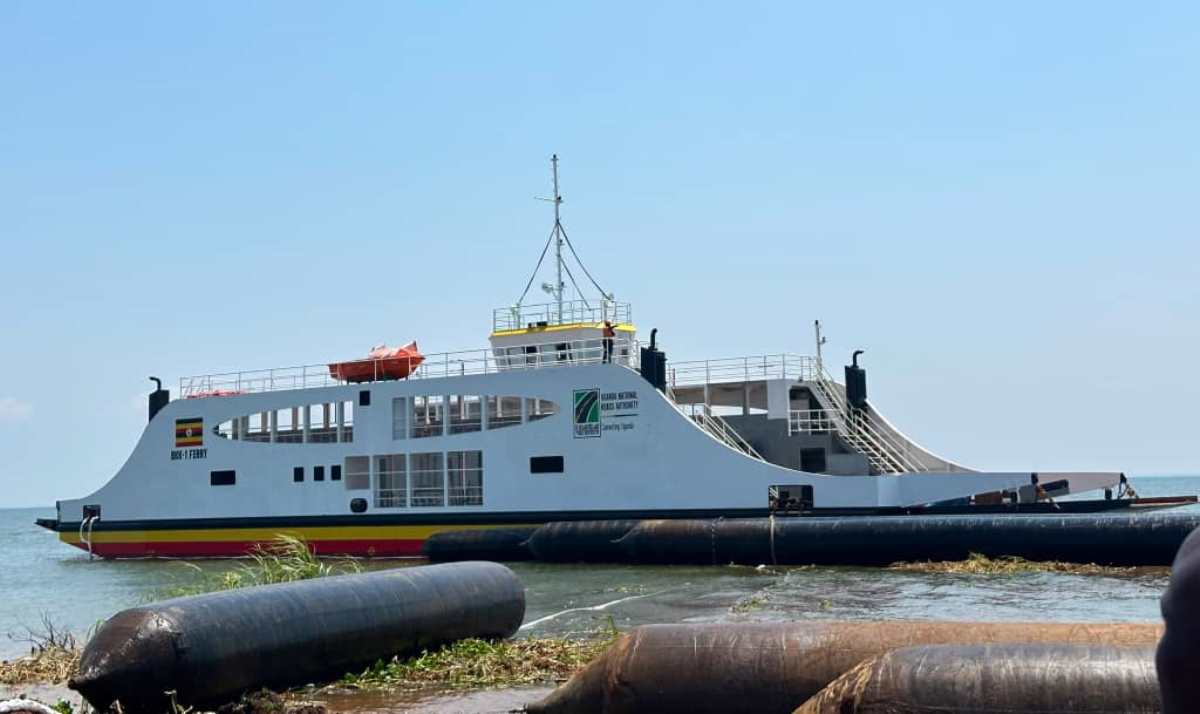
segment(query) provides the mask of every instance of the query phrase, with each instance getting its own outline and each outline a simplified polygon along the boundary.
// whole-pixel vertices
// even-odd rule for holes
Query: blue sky
[[[1195,473],[1200,329],[1198,174],[1200,167],[1200,6],[1193,3],[526,4],[500,3],[6,3],[0,4],[0,475],[0,505],[38,505],[90,492],[118,468],[141,433],[149,373],[163,376],[320,362],[363,354],[373,344],[417,339],[428,352],[484,345],[492,308],[515,300],[550,228],[547,158],[561,154],[566,226],[592,271],[634,309],[642,330],[657,326],[672,358],[811,350],[811,321],[823,319],[835,359],[863,346],[873,401],[901,428],[936,450],[969,464],[998,469],[1088,469]]]

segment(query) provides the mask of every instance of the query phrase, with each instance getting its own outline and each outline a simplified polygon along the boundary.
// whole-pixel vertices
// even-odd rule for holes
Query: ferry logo
[[[598,388],[582,390],[575,390],[573,394],[574,416],[573,420],[574,438],[598,438],[601,434],[600,401],[600,392]]]
[[[179,448],[186,447],[198,447],[203,445],[203,419],[198,418],[184,418],[176,419],[175,424],[175,447]]]

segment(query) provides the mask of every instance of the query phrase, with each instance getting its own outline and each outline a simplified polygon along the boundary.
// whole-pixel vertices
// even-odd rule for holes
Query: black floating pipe
[[[533,558],[526,543],[538,527],[527,526],[523,527],[483,528],[436,532],[422,543],[422,555],[432,562],[447,562],[471,560],[522,561]]]
[[[899,561],[932,560],[962,560],[977,552],[990,557],[1017,556],[1032,560],[1050,560],[1111,565],[1169,565],[1188,534],[1200,524],[1200,514],[1135,514],[1045,516],[870,516],[643,521],[618,540],[622,562],[645,563],[885,565]]]
[[[513,636],[523,619],[525,607],[523,585],[511,571],[496,563],[466,562],[331,577],[177,598],[121,611],[105,622],[83,650],[78,673],[67,683],[100,712],[119,701],[126,714],[154,714],[171,710],[166,692],[173,691],[179,707],[211,708],[234,699],[243,692],[264,687],[276,689],[337,678],[393,656],[414,653],[431,646],[469,637],[498,638]]]

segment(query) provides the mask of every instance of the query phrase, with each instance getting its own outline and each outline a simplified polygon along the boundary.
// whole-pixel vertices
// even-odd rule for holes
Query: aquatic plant
[[[887,566],[889,570],[926,573],[967,574],[1009,574],[1039,572],[1051,572],[1086,575],[1133,575],[1151,572],[1168,572],[1167,568],[1157,568],[1108,566],[1057,561],[1033,561],[1015,556],[1003,556],[994,558],[978,553],[970,553],[966,560],[954,561],[928,561],[898,562]]]
[[[566,638],[546,638],[493,641],[478,639],[466,639],[408,658],[395,658],[387,662],[381,661],[357,675],[347,675],[339,684],[353,688],[420,689],[433,686],[454,688],[503,687],[564,680],[581,669],[611,644],[617,635],[602,633],[580,639]]]
[[[192,563],[183,564],[198,576],[198,581],[156,592],[150,600],[168,597],[177,597],[252,586],[296,581],[328,576],[361,572],[362,568],[357,561],[351,558],[320,559],[302,537],[280,533],[269,542],[256,544],[248,555],[249,562],[219,574],[208,573]]]

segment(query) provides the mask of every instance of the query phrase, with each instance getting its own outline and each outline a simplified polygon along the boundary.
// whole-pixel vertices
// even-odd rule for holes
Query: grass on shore
[[[173,587],[155,594],[155,598],[176,597],[269,584],[291,582],[335,575],[358,573],[363,569],[353,558],[321,559],[316,556],[303,538],[280,533],[271,542],[256,545],[249,555],[250,562],[219,574],[206,573],[196,566],[186,563],[199,578],[199,582]]]
[[[1014,556],[1004,556],[993,558],[977,553],[971,553],[966,560],[956,561],[932,561],[898,562],[888,566],[889,570],[926,573],[967,574],[1009,574],[1039,572],[1050,572],[1087,575],[1132,575],[1145,572],[1145,568],[1131,567],[1107,566],[1056,561],[1032,561]]]
[[[466,639],[408,658],[395,658],[387,662],[379,662],[361,673],[344,677],[339,686],[366,689],[421,689],[430,687],[463,688],[509,687],[565,680],[590,662],[612,643],[617,633],[613,631],[583,639],[547,638],[492,641],[477,639]]]

